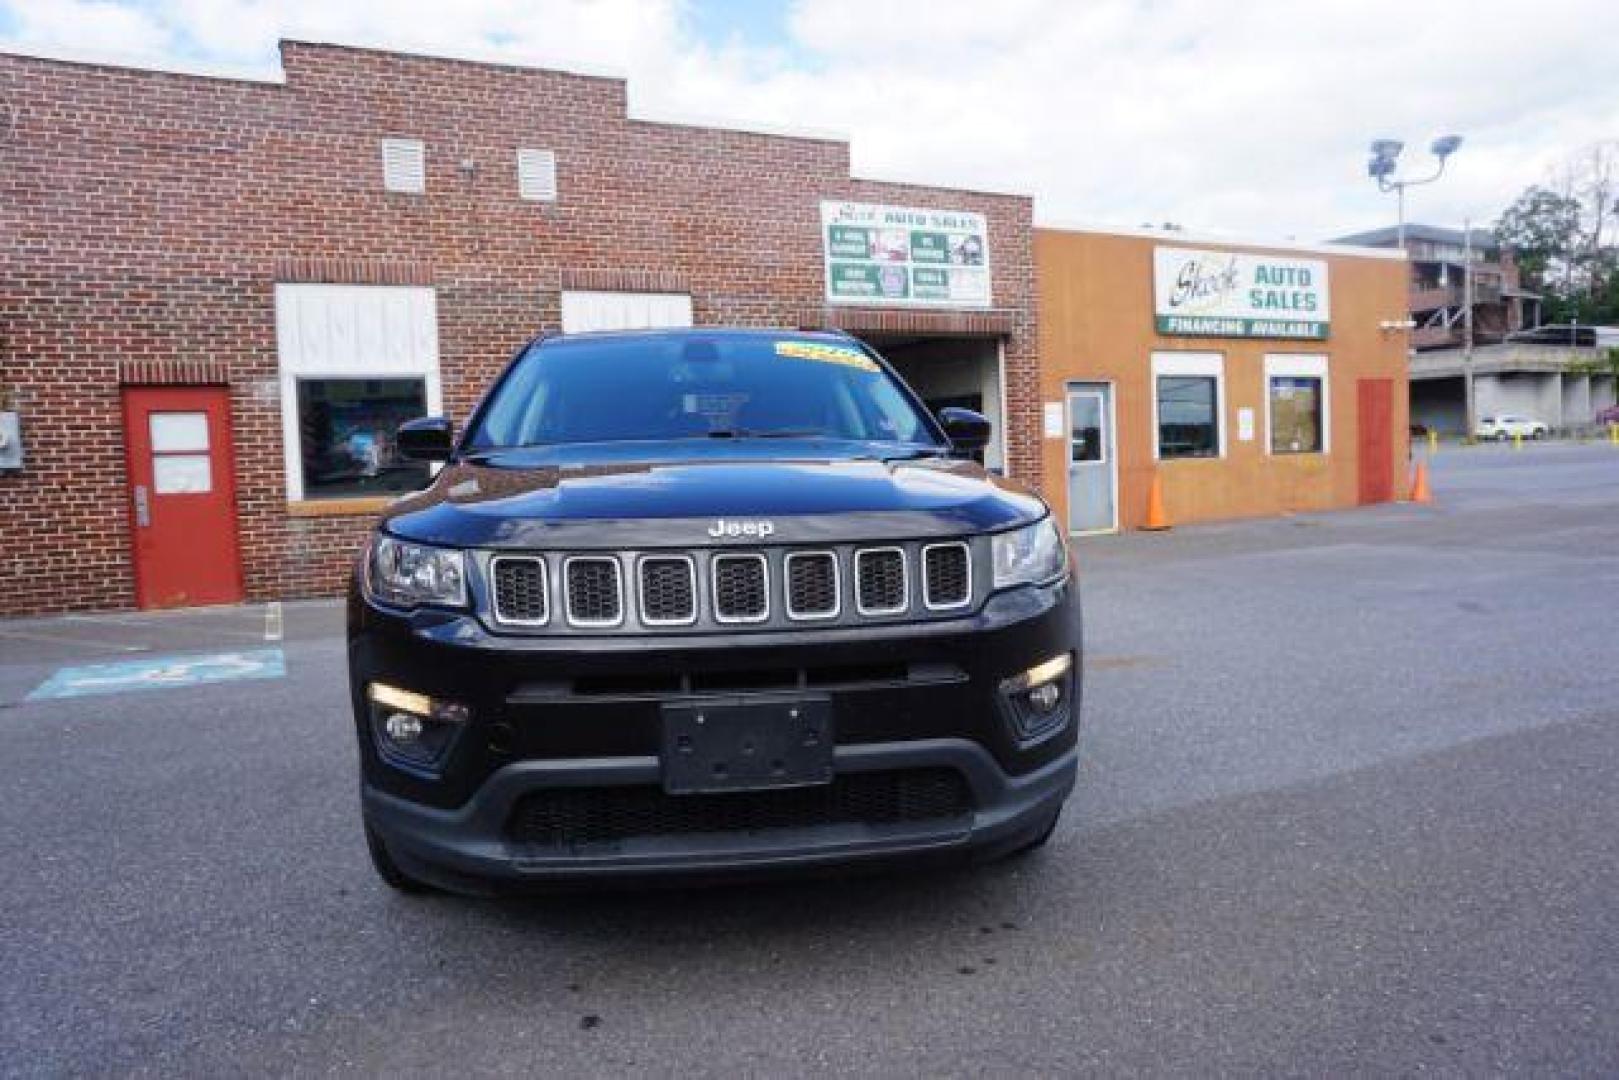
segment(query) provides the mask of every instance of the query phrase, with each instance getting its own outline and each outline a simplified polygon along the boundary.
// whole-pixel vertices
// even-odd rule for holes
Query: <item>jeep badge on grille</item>
[[[775,525],[770,520],[756,521],[732,521],[721,518],[716,520],[706,533],[715,540],[724,539],[749,538],[766,539],[775,532]]]

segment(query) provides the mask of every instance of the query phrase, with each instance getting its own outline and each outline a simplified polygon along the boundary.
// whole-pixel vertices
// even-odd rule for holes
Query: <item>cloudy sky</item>
[[[1492,220],[1510,198],[1579,146],[1619,136],[1619,2],[1608,0],[1506,2],[1115,0],[423,0],[0,0],[0,50],[115,55],[138,63],[216,66],[274,75],[277,38],[293,37],[609,71],[627,76],[635,115],[807,128],[849,137],[858,175],[1032,193],[1040,221],[1132,226],[1173,221],[1196,231],[1312,239],[1393,222],[1393,204],[1364,177],[1365,146],[1376,135],[1405,139],[1407,168],[1424,172],[1431,138],[1455,130],[1468,140],[1441,183],[1412,192],[1411,219],[1441,224]]]

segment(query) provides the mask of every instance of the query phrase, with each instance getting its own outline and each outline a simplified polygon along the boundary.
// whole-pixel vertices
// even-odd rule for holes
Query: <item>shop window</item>
[[[287,501],[293,504],[390,495],[425,487],[431,474],[425,464],[403,461],[397,451],[397,427],[406,421],[443,412],[437,348],[436,301],[432,288],[284,283],[276,286],[277,353]]]
[[[1159,458],[1219,457],[1218,380],[1209,376],[1160,376],[1157,381]]]
[[[1269,454],[1278,455],[1327,453],[1329,449],[1330,412],[1326,357],[1315,355],[1272,354],[1265,357],[1266,409]]]
[[[1155,456],[1163,460],[1220,458],[1225,455],[1226,437],[1223,420],[1225,405],[1224,378],[1224,357],[1217,353],[1161,352],[1152,354],[1153,398],[1155,429]]]
[[[1271,419],[1270,450],[1275,454],[1321,453],[1321,380],[1313,377],[1272,377],[1269,382],[1269,403]]]
[[[348,497],[409,492],[425,487],[429,480],[428,464],[405,460],[398,452],[396,431],[402,423],[426,415],[426,384],[423,378],[357,379],[322,379],[298,379],[299,446],[304,498]]]

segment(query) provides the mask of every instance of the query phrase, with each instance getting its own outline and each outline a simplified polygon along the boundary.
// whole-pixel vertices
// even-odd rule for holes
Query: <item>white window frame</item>
[[[427,416],[443,413],[436,316],[436,292],[431,287],[305,284],[276,284],[275,295],[279,394],[281,403],[286,499],[289,504],[305,502],[297,392],[299,380],[353,380],[423,378]]]
[[[1227,404],[1225,382],[1224,355],[1220,353],[1155,352],[1151,354],[1152,436],[1153,460],[1161,460],[1160,447],[1161,428],[1159,398],[1159,378],[1164,377],[1213,377],[1216,384],[1216,416],[1218,451],[1215,459],[1193,457],[1162,459],[1172,461],[1224,460],[1227,456],[1228,438]]]
[[[1307,457],[1315,454],[1326,455],[1331,453],[1331,412],[1329,368],[1328,357],[1323,354],[1267,354],[1264,358],[1264,377],[1263,394],[1265,405],[1264,445],[1266,454],[1281,457]],[[1277,377],[1286,378],[1316,378],[1320,383],[1321,446],[1319,451],[1282,454],[1274,454],[1272,435],[1272,379]]]

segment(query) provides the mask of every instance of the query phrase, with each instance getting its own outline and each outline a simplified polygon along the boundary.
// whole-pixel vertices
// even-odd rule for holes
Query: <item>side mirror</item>
[[[429,416],[410,421],[400,426],[397,433],[397,444],[400,454],[408,460],[434,462],[446,461],[450,457],[454,443],[452,422],[447,416]]]
[[[939,411],[938,417],[946,435],[956,450],[964,452],[978,452],[988,444],[991,434],[991,422],[979,412],[959,407],[947,407]]]

